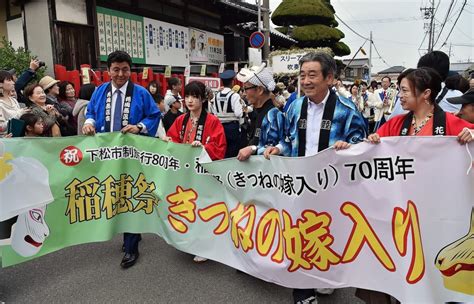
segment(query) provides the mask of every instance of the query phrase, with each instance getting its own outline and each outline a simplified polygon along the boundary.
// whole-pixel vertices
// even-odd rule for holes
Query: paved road
[[[193,263],[192,256],[179,251],[168,245],[156,235],[146,234],[140,245],[141,258],[135,266],[127,270],[121,269],[119,265],[122,256],[120,235],[108,242],[81,245],[67,248],[32,261],[4,269],[0,269],[0,302],[13,303],[92,303],[240,303],[292,303],[291,290],[280,286],[262,281],[219,263],[211,261],[201,264]],[[363,303],[354,296],[354,288],[337,290],[332,296],[320,297],[319,303]]]

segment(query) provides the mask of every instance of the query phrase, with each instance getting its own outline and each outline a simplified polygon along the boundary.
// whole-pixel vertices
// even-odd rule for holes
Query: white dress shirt
[[[112,85],[111,88],[112,97],[111,104],[111,123],[110,130],[114,130],[114,125],[115,109],[115,105],[118,94],[117,95],[117,90],[120,90],[122,99],[122,114],[123,112],[123,108],[125,101],[126,92],[128,84],[128,80],[122,87],[118,89]],[[122,121],[122,120],[123,119],[119,120]]]
[[[448,89],[448,90],[443,98],[439,103],[438,105],[446,112],[453,113],[459,112],[463,104],[453,104],[448,101],[447,102],[447,98],[450,98],[462,96],[463,94],[461,91]],[[445,82],[441,82],[441,90],[438,95],[437,97],[441,94],[445,86]]]
[[[309,156],[317,154],[318,150],[320,135],[321,124],[323,116],[325,105],[328,99],[329,95],[329,89],[323,101],[317,104],[308,99],[307,119],[306,138],[305,152],[305,156]]]

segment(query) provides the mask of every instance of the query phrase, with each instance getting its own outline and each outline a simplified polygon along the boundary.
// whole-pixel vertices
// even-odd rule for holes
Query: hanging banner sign
[[[301,57],[305,55],[305,53],[289,53],[287,54],[282,54],[274,56],[272,56],[272,64],[271,64],[273,71],[273,73],[281,73],[294,74],[299,73],[299,61]]]
[[[253,156],[246,162],[231,159],[207,163],[208,157],[202,148],[184,144],[168,143],[155,138],[114,132],[87,136],[66,137],[59,140],[52,138],[20,138],[0,139],[0,218],[2,230],[0,256],[3,267],[24,262],[72,245],[109,240],[118,232],[156,233],[177,249],[223,263],[261,279],[291,288],[340,288],[349,286],[380,291],[392,295],[402,302],[418,303],[469,302],[474,301],[472,260],[474,176],[472,166],[473,142],[468,146],[460,146],[454,137],[385,137],[379,145],[360,143],[342,151],[328,149],[314,156],[294,158]]]
[[[188,34],[188,28],[160,21],[148,18],[144,18],[145,30],[145,36],[146,60],[147,64],[166,65],[172,64],[173,66],[186,67],[189,63]]]
[[[144,64],[145,62],[143,28],[143,17],[97,6],[97,19],[99,39],[99,52],[101,61],[106,61],[109,53],[118,50],[123,50],[130,54],[133,63]]]
[[[185,78],[187,79],[187,83],[194,81],[196,81],[200,82],[204,84],[215,91],[219,90],[221,86],[221,82],[220,78],[206,77],[198,77],[193,76]]]

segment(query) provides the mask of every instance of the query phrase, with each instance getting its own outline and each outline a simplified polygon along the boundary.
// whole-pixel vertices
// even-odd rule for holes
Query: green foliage
[[[349,46],[347,46],[344,42],[338,41],[340,42],[336,42],[332,47],[333,50],[336,56],[345,56],[350,54],[351,52]]]
[[[334,19],[333,13],[329,7],[321,0],[285,0],[274,11],[271,18],[274,24],[283,26],[296,25],[303,25],[319,23],[328,24]]]
[[[344,34],[339,30],[325,25],[319,24],[296,27],[293,31],[292,37],[298,41],[305,46],[310,47],[328,46],[344,38]]]
[[[350,55],[350,48],[344,43],[339,41],[344,37],[343,32],[336,28],[339,25],[334,16],[335,12],[334,8],[331,4],[331,0],[284,0],[273,13],[272,18],[273,23],[283,26],[276,29],[281,32],[298,41],[297,48],[311,48],[330,47],[336,56]]]
[[[276,27],[275,29],[279,32],[283,34],[287,35],[289,31],[289,28],[287,27]]]
[[[29,66],[32,56],[30,51],[20,47],[16,51],[13,47],[11,42],[6,39],[6,37],[2,37],[0,48],[0,70],[6,70],[15,69],[18,76],[24,71],[29,68]],[[41,68],[37,70],[35,78],[37,80],[41,79],[45,73],[45,68]]]

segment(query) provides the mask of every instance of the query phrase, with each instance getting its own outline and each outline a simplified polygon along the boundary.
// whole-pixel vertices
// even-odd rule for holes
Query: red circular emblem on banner
[[[68,146],[61,151],[60,155],[60,159],[63,164],[67,166],[73,166],[77,165],[82,161],[83,157],[82,151],[78,148],[74,146]]]

